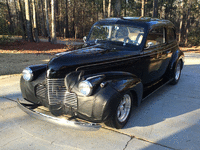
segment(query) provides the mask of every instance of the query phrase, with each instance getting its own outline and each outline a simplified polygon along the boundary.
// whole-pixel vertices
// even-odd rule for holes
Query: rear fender
[[[182,64],[181,68],[182,66],[181,70],[183,68],[184,60],[184,53],[178,49],[172,54],[172,57],[169,68],[172,72],[174,68],[174,67],[178,61],[178,60],[182,60]]]

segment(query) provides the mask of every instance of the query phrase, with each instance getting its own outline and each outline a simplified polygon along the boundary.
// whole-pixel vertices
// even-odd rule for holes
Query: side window
[[[169,28],[167,31],[167,39],[169,43],[175,40],[176,38],[175,34],[175,30],[173,28]]]
[[[166,42],[165,37],[165,28],[154,28],[156,29],[152,29],[149,33],[147,37],[146,45],[147,49],[148,47],[157,45],[162,44]]]

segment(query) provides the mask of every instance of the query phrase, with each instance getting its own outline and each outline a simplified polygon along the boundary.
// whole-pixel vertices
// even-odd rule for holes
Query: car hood
[[[47,77],[50,78],[58,78],[65,77],[65,75],[72,71],[75,71],[76,69],[86,65],[95,65],[105,63],[110,61],[114,61],[125,58],[134,56],[139,55],[140,51],[135,47],[131,49],[130,48],[126,50],[126,49],[122,47],[99,45],[101,44],[97,45],[96,45],[71,51],[60,53],[55,56],[57,57],[52,58],[49,62],[47,67],[48,71]]]

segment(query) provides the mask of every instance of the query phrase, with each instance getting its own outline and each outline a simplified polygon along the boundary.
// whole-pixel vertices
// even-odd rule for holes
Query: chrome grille
[[[36,86],[36,96],[39,98],[46,98],[46,93],[47,91],[46,86],[45,86],[41,84],[40,84]]]
[[[66,90],[64,83],[64,79],[63,78],[61,79],[47,79],[48,95],[49,104],[53,104],[64,103],[64,104],[72,107],[73,108],[77,109],[77,97],[75,93],[71,93]]]

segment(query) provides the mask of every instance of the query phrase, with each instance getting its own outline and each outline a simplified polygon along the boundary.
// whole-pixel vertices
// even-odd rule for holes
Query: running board
[[[142,101],[146,99],[156,92],[161,88],[172,81],[174,79],[171,79],[169,80],[157,88],[152,92],[143,98]]]

